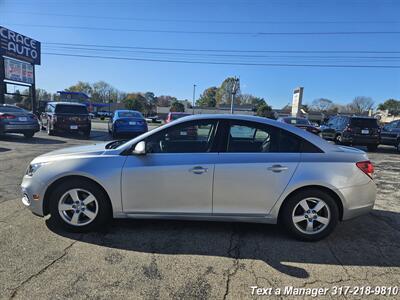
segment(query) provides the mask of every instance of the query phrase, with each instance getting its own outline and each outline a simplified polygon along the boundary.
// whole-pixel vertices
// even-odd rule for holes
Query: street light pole
[[[235,77],[234,80],[231,93],[231,114],[234,114],[234,99],[235,95],[239,89],[239,83],[240,85],[239,78]]]
[[[192,111],[193,116],[195,112],[195,94],[196,84],[194,84],[193,87],[193,98]]]

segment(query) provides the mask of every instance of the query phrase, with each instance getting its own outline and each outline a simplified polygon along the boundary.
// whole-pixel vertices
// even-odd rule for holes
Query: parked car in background
[[[304,118],[290,117],[281,117],[277,119],[277,121],[286,123],[308,131],[314,134],[317,134],[317,136],[320,132],[320,130],[313,125],[311,123],[308,119]]]
[[[91,118],[88,112],[86,105],[78,103],[68,102],[48,102],[45,111],[41,116],[41,123],[43,128],[47,130],[48,135],[53,135],[62,132],[81,132],[85,137],[89,138],[91,130]]]
[[[96,114],[97,117],[102,118],[106,118],[104,117],[111,118],[113,116],[113,112],[109,111],[98,111]]]
[[[149,116],[145,118],[146,122],[151,123],[160,123],[162,122],[158,116],[157,115],[155,116]]]
[[[26,138],[30,138],[34,136],[34,134],[40,130],[40,126],[37,117],[32,113],[16,106],[1,104],[0,107],[0,135],[7,133],[16,133],[23,134]]]
[[[380,143],[384,145],[391,145],[396,147],[398,152],[400,152],[400,120],[395,120],[397,121],[393,121],[388,124],[387,124],[381,128],[380,139]]]
[[[355,116],[333,116],[328,121],[327,125],[322,127],[321,135],[324,139],[331,140],[338,144],[367,146],[368,150],[372,151],[376,150],[380,140],[380,128],[376,119],[371,117]]]
[[[169,123],[180,118],[191,115],[186,113],[180,112],[170,112],[170,114],[169,112],[165,121],[165,123]]]
[[[123,135],[137,136],[144,133],[148,131],[147,123],[143,116],[140,112],[132,110],[116,110],[113,117],[109,119],[108,126],[108,130],[110,134],[111,134],[113,138],[118,138],[118,136]]]
[[[304,130],[266,118],[234,115],[204,115],[186,117],[157,128],[127,142],[118,141],[59,150],[37,157],[29,164],[21,186],[24,205],[41,217],[50,214],[55,225],[74,231],[85,231],[102,228],[110,218],[148,218],[273,223],[279,223],[296,238],[311,241],[318,240],[330,234],[341,220],[347,220],[370,212],[373,208],[376,196],[376,186],[372,178],[373,167],[365,152],[358,149],[333,145]],[[186,128],[193,128],[197,131],[196,139],[187,138]],[[351,228],[354,232],[360,228]]]

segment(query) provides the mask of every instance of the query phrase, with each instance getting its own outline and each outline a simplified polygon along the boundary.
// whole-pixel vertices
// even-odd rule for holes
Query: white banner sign
[[[6,58],[4,58],[5,73],[5,77],[8,81],[9,80],[26,83],[31,84],[33,84],[34,80],[33,67],[31,64]]]

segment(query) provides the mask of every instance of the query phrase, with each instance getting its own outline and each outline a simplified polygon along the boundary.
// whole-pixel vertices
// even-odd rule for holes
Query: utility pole
[[[5,102],[6,87],[6,83],[4,81],[5,77],[4,60],[3,56],[0,55],[0,104],[4,104]]]
[[[231,93],[231,114],[234,114],[234,99],[236,94],[240,88],[240,79],[236,77],[235,76],[234,80]]]
[[[196,84],[194,84],[193,87],[193,98],[192,111],[193,116],[195,113],[195,94]]]

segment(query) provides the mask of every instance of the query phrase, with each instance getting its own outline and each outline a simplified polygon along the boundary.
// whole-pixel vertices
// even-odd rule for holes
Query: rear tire
[[[24,133],[24,137],[27,138],[32,138],[33,137],[35,133],[33,132],[26,132],[28,133]]]
[[[69,231],[78,232],[82,232],[93,231],[99,229],[107,223],[112,218],[112,208],[107,196],[103,190],[96,184],[90,181],[79,179],[72,179],[74,180],[64,181],[59,185],[55,189],[50,196],[50,206],[51,219],[57,227],[65,229]]]
[[[398,152],[400,153],[400,138],[397,142],[397,143],[396,147]]]
[[[335,144],[339,144],[338,145],[342,144],[342,136],[339,134],[335,136],[334,140]]]
[[[379,145],[368,145],[367,147],[368,151],[373,152],[377,150],[378,146]]]
[[[114,129],[111,134],[113,139],[118,139],[118,136],[117,131],[116,133]]]
[[[288,232],[297,239],[305,241],[316,241],[324,238],[330,234],[333,231],[337,224],[339,219],[339,211],[338,206],[333,198],[329,194],[317,189],[309,189],[298,192],[286,200],[281,210],[280,219]]]

